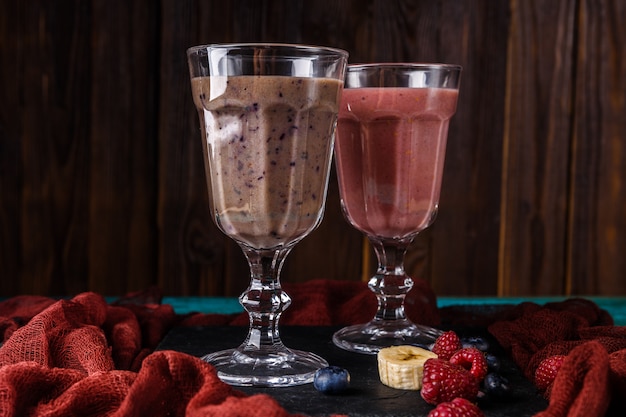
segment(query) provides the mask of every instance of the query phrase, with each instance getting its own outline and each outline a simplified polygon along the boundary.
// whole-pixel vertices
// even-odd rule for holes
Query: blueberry
[[[470,337],[464,337],[460,339],[461,343],[464,348],[469,347],[473,347],[484,352],[488,351],[490,347],[488,341],[484,337],[476,336],[472,336]]]
[[[500,374],[499,373],[491,372],[485,376],[483,383],[484,390],[487,395],[491,398],[496,399],[503,399],[507,398],[510,394],[511,388],[508,379]]]
[[[316,371],[313,384],[316,389],[321,392],[327,394],[338,394],[347,390],[350,383],[350,375],[347,370],[336,366],[330,366],[328,367],[322,368]]]
[[[499,358],[495,355],[490,353],[484,353],[485,358],[488,366],[489,371],[496,372],[500,371],[501,367],[501,362]]]

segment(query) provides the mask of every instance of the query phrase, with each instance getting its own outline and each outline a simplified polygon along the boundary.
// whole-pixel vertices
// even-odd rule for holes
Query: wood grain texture
[[[393,0],[260,0],[218,1],[186,0],[138,1],[72,0],[0,0],[0,297],[24,293],[69,295],[88,290],[114,295],[157,285],[168,295],[239,295],[247,285],[249,272],[240,248],[218,230],[210,218],[197,115],[191,99],[185,50],[192,45],[223,42],[281,42],[326,45],[347,49],[352,63],[382,61],[434,61],[460,64],[464,67],[458,109],[451,123],[439,214],[433,226],[419,235],[407,254],[406,270],[413,276],[428,280],[439,295],[541,295],[564,294],[626,295],[626,188],[626,118],[626,7],[621,0]],[[363,237],[344,220],[333,170],[324,219],[320,227],[296,246],[285,262],[282,279],[289,283],[321,278],[360,280],[373,272],[375,260]]]
[[[493,138],[502,138],[504,121],[505,79],[507,37],[509,25],[509,5],[504,2],[486,1],[465,2],[462,6],[452,1],[443,3],[441,15],[436,26],[440,30],[437,40],[442,46],[438,61],[460,63],[463,67],[457,114],[451,119],[439,214],[430,231],[429,249],[432,266],[431,283],[436,293],[456,295],[491,294],[497,292],[498,238],[499,230],[500,180],[502,169],[502,142]]]
[[[19,143],[19,147],[11,147],[11,152],[16,152],[8,163],[18,171],[7,173],[5,179],[19,181],[19,186],[7,200],[2,190],[3,205],[10,204],[8,223],[12,223],[13,234],[5,237],[4,244],[13,248],[15,270],[0,267],[14,284],[13,292],[62,293],[75,291],[85,288],[87,258],[84,244],[87,234],[87,218],[85,207],[88,196],[86,183],[88,167],[87,146],[89,112],[76,112],[75,108],[89,108],[89,97],[83,94],[89,82],[89,72],[80,71],[88,59],[88,43],[80,40],[80,34],[89,25],[89,10],[67,2],[72,13],[64,13],[47,2],[28,2],[20,2],[4,22],[11,32],[3,36],[3,61],[1,67],[10,69],[1,89],[13,95],[3,98],[3,130],[11,135],[5,143]]]
[[[22,108],[19,104],[23,98],[20,87],[23,83],[22,60],[22,28],[18,19],[21,13],[16,2],[5,2],[0,17],[0,174],[0,271],[4,271],[3,276],[0,280],[0,293],[13,294],[21,292],[20,284],[22,251],[20,233],[20,224],[22,216],[20,208],[20,202],[22,191],[22,171],[21,160],[22,129],[20,118]]]
[[[576,47],[574,116],[572,124],[572,160],[567,249],[568,286],[573,293],[625,294],[626,290],[626,212],[626,145],[626,30],[625,25],[626,5],[620,0],[604,0],[599,2],[581,1],[578,13],[579,29]]]
[[[230,242],[211,222],[209,210],[198,121],[192,100],[185,51],[194,44],[200,30],[206,25],[210,25],[212,20],[205,20],[203,13],[196,10],[200,3],[192,2],[163,1],[161,13],[160,66],[158,123],[159,127],[159,161],[158,165],[159,203],[159,286],[167,293],[199,294],[206,293],[222,293],[228,277],[223,274],[230,259],[225,257]],[[210,14],[217,23],[216,14]],[[240,262],[245,264],[245,260],[241,257]]]
[[[88,244],[89,276],[89,288],[105,294],[118,294],[153,284],[156,268],[153,261],[156,255],[155,228],[157,130],[154,124],[157,114],[157,102],[158,50],[152,47],[156,44],[158,29],[155,25],[157,17],[150,1],[112,2],[104,1],[93,1],[91,33],[93,53],[91,72],[94,80],[91,87],[90,114],[89,237]]]
[[[561,294],[565,292],[565,262],[568,207],[567,207],[571,150],[571,127],[574,73],[572,64],[575,20],[576,16],[576,1],[512,1],[512,8],[507,68],[506,123],[504,142],[501,214],[502,222],[500,244],[500,280],[499,293],[503,295],[546,294]]]

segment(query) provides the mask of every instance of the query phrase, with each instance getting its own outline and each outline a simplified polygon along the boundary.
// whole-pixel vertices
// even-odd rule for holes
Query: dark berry
[[[498,399],[503,399],[507,398],[510,394],[511,388],[508,379],[499,373],[491,372],[485,376],[483,383],[483,388],[485,393],[489,398]]]
[[[327,394],[338,394],[347,390],[350,383],[350,375],[347,370],[337,366],[330,366],[328,367],[322,368],[316,371],[313,384],[316,389],[321,392]]]
[[[472,336],[470,337],[465,337],[461,338],[461,343],[463,348],[473,347],[481,351],[485,352],[489,350],[490,346],[488,341],[484,337],[478,336]]]
[[[493,354],[489,353],[486,352],[484,355],[487,362],[488,367],[489,371],[493,372],[497,372],[501,370],[501,362],[500,358]]]

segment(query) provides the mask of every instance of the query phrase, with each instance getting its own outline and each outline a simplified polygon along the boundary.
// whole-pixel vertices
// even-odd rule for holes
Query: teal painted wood
[[[179,314],[185,314],[193,312],[206,313],[231,314],[242,312],[243,310],[236,297],[164,297],[163,303],[172,305],[175,311]],[[556,302],[566,300],[567,297],[475,297],[469,298],[465,297],[438,297],[437,302],[439,308],[457,305],[489,305],[518,304],[524,302],[533,302],[542,305],[549,302]],[[621,326],[626,325],[626,297],[584,297],[595,302],[599,307],[607,311],[613,317],[615,324]]]

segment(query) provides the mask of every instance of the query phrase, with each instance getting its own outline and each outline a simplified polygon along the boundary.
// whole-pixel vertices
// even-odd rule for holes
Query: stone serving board
[[[332,414],[344,414],[354,417],[425,417],[433,407],[425,402],[417,391],[399,390],[390,388],[380,383],[378,375],[376,356],[348,352],[333,345],[331,338],[336,327],[281,327],[281,336],[285,345],[292,348],[312,351],[324,357],[330,364],[345,368],[351,373],[351,389],[343,395],[326,395],[315,390],[312,384],[279,388],[236,387],[241,391],[250,394],[262,393],[272,395],[288,412],[303,414],[310,416],[328,416]],[[210,352],[238,346],[244,339],[248,329],[234,326],[222,327],[178,327],[173,329],[159,345],[158,350],[174,350],[200,357]],[[501,373],[508,378],[513,388],[513,395],[506,401],[486,401],[479,403],[486,417],[520,417],[531,416],[547,407],[547,402],[521,373],[514,363],[504,355],[495,342],[490,339],[493,352],[501,356],[503,360],[503,369]],[[455,329],[459,334],[474,335],[481,332],[475,329],[467,331]],[[485,333],[479,335],[489,337]]]

